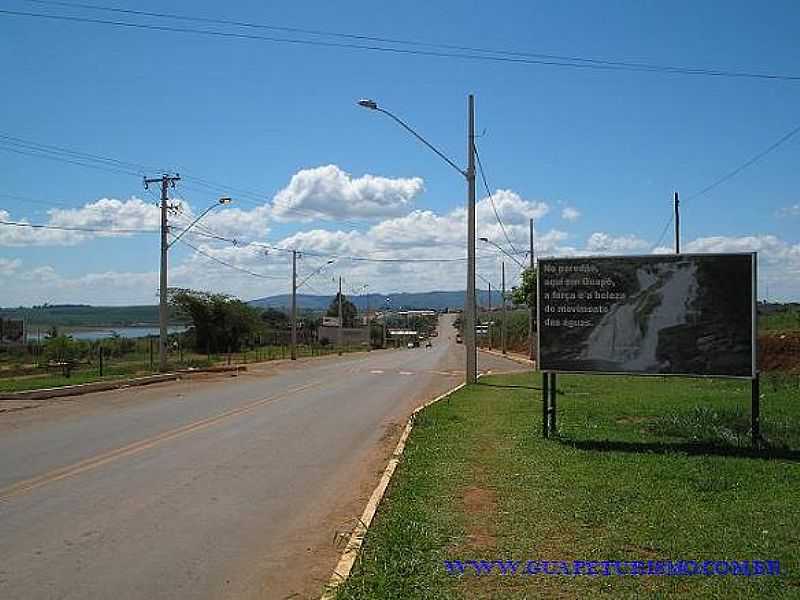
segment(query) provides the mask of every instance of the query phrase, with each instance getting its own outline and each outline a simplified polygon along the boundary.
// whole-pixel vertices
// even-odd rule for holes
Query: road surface
[[[317,597],[337,561],[341,547],[379,477],[408,415],[417,405],[463,381],[463,346],[454,344],[454,329],[445,323],[433,347],[384,351],[258,366],[241,376],[164,384],[52,401],[34,409],[0,413],[0,599],[19,599],[304,598]],[[480,355],[480,369],[516,370],[521,367],[502,358]]]

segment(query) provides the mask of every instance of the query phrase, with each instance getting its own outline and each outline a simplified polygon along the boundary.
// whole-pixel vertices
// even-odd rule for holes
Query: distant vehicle
[[[462,337],[460,334],[457,334],[456,337],[456,343],[462,344],[461,343],[463,342]]]
[[[412,349],[410,348],[414,348],[414,346],[413,342],[409,342],[408,341],[407,348]]]
[[[429,338],[426,342],[425,346],[426,348],[430,348],[432,347],[432,343],[430,339]]]

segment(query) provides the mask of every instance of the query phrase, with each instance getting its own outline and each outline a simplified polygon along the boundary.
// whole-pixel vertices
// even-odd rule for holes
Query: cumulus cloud
[[[582,213],[578,210],[574,208],[570,207],[566,207],[562,209],[561,216],[562,219],[568,221],[573,222],[577,220],[581,217]]]
[[[645,250],[649,247],[648,242],[633,235],[614,236],[601,232],[595,232],[587,239],[586,248],[589,252],[600,253],[618,253],[622,254]]]
[[[160,208],[155,204],[134,197],[127,200],[104,198],[73,208],[48,210],[48,221],[39,224],[47,226],[40,228],[24,226],[30,222],[22,218],[13,218],[8,211],[0,210],[0,220],[18,222],[23,226],[6,225],[0,228],[0,246],[58,246],[73,245],[96,238],[129,236],[138,231],[158,232],[160,227]],[[216,209],[205,216],[201,223],[221,236],[247,240],[265,237],[269,230],[268,226],[270,210],[268,204],[251,210],[236,208]],[[169,220],[172,232],[178,232],[195,219],[196,210],[184,200],[175,198],[169,202],[176,209],[170,212]]]
[[[66,209],[52,209],[48,211],[49,217],[49,225],[55,226],[100,229],[157,229],[160,224],[160,209],[152,203],[134,197],[124,201],[116,199],[104,198],[88,203],[81,207]]]
[[[21,259],[10,259],[0,258],[0,275],[6,276],[14,274],[18,269],[21,264]]]
[[[282,220],[308,221],[316,219],[376,218],[401,215],[409,209],[413,201],[424,189],[423,181],[420,177],[404,178],[388,178],[366,174],[360,177],[353,177],[334,164],[301,170],[293,175],[288,185],[275,195],[272,205],[273,215]]]
[[[777,211],[777,216],[782,217],[788,216],[791,217],[796,217],[800,216],[800,203],[782,208]]]

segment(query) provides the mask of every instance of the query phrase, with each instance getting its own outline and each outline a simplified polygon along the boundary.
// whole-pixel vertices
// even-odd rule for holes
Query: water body
[[[130,327],[120,327],[108,328],[88,329],[73,331],[63,330],[65,334],[70,336],[77,340],[83,340],[92,341],[100,339],[107,339],[116,335],[127,338],[140,338],[159,335],[159,327],[155,326],[132,326]],[[179,333],[186,330],[186,326],[171,326],[167,329],[169,333]]]

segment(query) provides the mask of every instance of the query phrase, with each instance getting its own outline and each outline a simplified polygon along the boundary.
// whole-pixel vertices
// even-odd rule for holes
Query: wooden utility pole
[[[168,203],[168,187],[174,188],[177,181],[181,179],[178,174],[172,176],[165,174],[161,178],[144,179],[144,186],[147,190],[150,183],[161,183],[161,200],[160,204],[161,214],[160,249],[160,273],[159,296],[159,371],[167,371],[167,349],[168,321],[167,288],[168,284],[167,269],[168,262],[167,258],[169,245],[167,240],[168,226],[167,212],[169,208]]]

